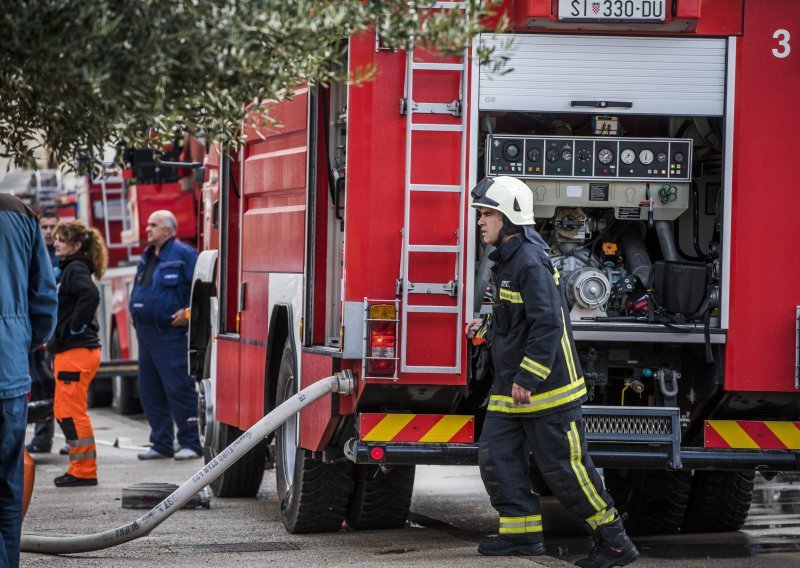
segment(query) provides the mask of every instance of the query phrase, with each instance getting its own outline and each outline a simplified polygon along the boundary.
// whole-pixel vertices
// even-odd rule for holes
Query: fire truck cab
[[[221,151],[209,164],[203,206],[212,235],[200,256],[193,290],[189,364],[201,387],[201,431],[209,460],[261,417],[302,388],[341,369],[352,369],[359,383],[354,396],[330,395],[312,404],[212,484],[217,496],[255,496],[267,459],[275,459],[283,519],[289,532],[337,531],[344,520],[354,529],[401,527],[407,519],[416,464],[474,464],[491,375],[483,350],[465,341],[464,323],[492,309],[489,251],[477,238],[468,190],[485,176],[509,175],[523,179],[533,194],[537,229],[549,244],[565,290],[588,397],[583,416],[592,456],[633,532],[736,530],[747,516],[755,473],[797,469],[800,446],[798,379],[798,265],[792,238],[776,231],[774,219],[794,178],[790,136],[800,125],[793,98],[800,87],[799,12],[790,0],[510,0],[502,3],[512,27],[501,34],[487,29],[461,57],[442,57],[417,47],[393,51],[371,32],[348,39],[345,69],[376,65],[376,80],[360,84],[307,85],[267,110],[278,126],[245,129],[247,142],[237,154]],[[507,63],[504,70],[480,64],[472,56],[481,42]],[[460,3],[444,2],[440,9],[462,9]]]

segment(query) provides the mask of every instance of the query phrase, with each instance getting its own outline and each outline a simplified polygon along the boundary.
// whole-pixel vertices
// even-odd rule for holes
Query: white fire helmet
[[[509,221],[515,225],[523,226],[534,224],[533,202],[532,192],[525,183],[518,179],[508,176],[501,176],[492,178],[485,178],[474,187],[471,193],[473,200],[471,207],[483,207],[497,210],[507,217]]]

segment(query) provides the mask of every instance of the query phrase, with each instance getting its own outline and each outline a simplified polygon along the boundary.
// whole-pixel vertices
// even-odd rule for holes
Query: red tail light
[[[370,307],[369,316],[369,356],[367,363],[366,374],[374,376],[391,376],[395,374],[396,366],[396,311],[393,305],[375,305]]]

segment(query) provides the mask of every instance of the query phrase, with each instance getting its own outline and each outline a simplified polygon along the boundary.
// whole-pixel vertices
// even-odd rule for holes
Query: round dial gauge
[[[624,149],[620,155],[620,158],[623,163],[627,165],[631,164],[635,161],[636,155],[633,149]]]
[[[661,152],[657,154],[656,159],[658,163],[665,163],[667,160],[667,154],[663,152]]]
[[[651,164],[654,159],[654,155],[652,151],[648,149],[640,150],[639,156],[639,160],[642,164],[647,165]]]
[[[513,143],[505,145],[503,152],[505,158],[510,161],[517,161],[520,156],[520,149],[518,145]]]
[[[560,151],[557,149],[550,149],[549,151],[548,149],[546,156],[549,162],[554,162],[558,161],[561,155]]]
[[[607,148],[602,148],[598,153],[598,161],[603,164],[609,164],[613,161],[614,157],[613,151]]]
[[[685,154],[681,152],[676,152],[674,155],[674,161],[679,164],[684,162],[685,160]]]
[[[537,148],[532,148],[528,150],[527,155],[528,160],[532,162],[538,162],[541,158],[541,153],[539,149]]]
[[[582,161],[588,161],[591,157],[591,153],[589,150],[585,149],[581,149],[576,152],[576,156],[577,160]]]
[[[564,149],[561,154],[562,159],[566,161],[570,161],[572,158],[572,150],[570,149]]]

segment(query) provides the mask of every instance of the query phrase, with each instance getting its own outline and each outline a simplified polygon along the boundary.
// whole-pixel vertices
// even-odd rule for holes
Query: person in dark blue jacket
[[[55,253],[54,236],[55,230],[59,222],[59,216],[54,211],[43,211],[39,216],[39,223],[50,260],[55,272],[59,271],[59,260]],[[47,383],[48,390],[52,391],[52,359],[44,348],[32,351],[30,363],[32,379],[41,383]],[[29,453],[50,453],[54,436],[54,418],[45,421],[35,424],[34,438],[25,446]],[[43,369],[50,370],[49,376],[32,376]],[[61,453],[69,453],[68,445],[66,451]]]
[[[185,312],[189,305],[192,278],[197,255],[195,250],[177,240],[177,222],[172,212],[161,210],[153,213],[148,219],[147,234],[149,245],[142,255],[130,300],[130,311],[137,334],[139,349],[139,382],[140,400],[151,428],[151,449],[137,456],[143,460],[174,457],[179,460],[201,457],[202,453],[196,421],[197,413],[197,394],[194,382],[187,372],[187,320]],[[174,452],[175,428],[180,451]]]
[[[0,194],[0,257],[5,265],[0,273],[0,372],[0,566],[18,566],[23,502],[23,453],[26,424],[27,399],[31,383],[28,366],[28,353],[45,342],[52,335],[56,321],[57,300],[55,278],[38,222],[33,212],[16,197]]]

